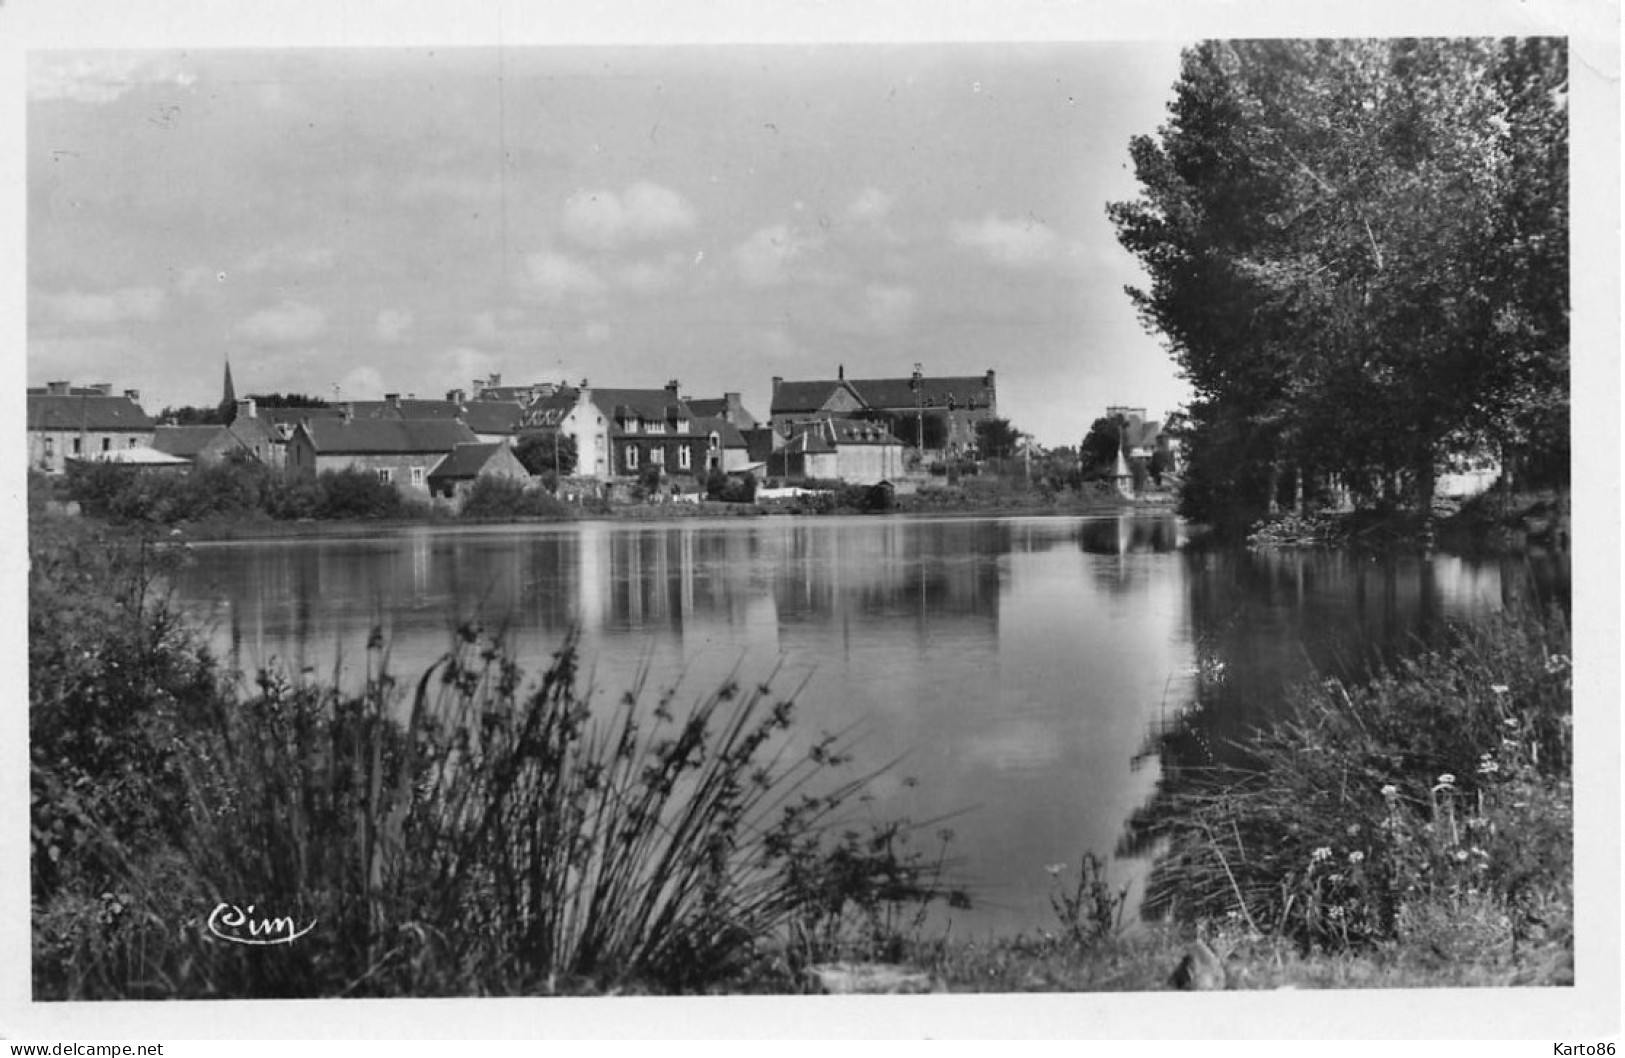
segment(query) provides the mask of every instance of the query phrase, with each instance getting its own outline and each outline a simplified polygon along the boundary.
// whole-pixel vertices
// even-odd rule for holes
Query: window
[[[381,483],[388,484],[393,482],[393,468],[377,468],[378,479]]]
[[[651,451],[651,463],[655,465],[663,465],[665,462],[665,448],[658,446],[654,446]]]
[[[415,487],[422,487],[424,483],[424,468],[420,466],[414,466],[410,468],[411,472],[411,484]]]
[[[103,437],[101,440],[101,449],[104,453],[110,451],[112,446],[112,439],[108,437]]]
[[[55,448],[54,437],[48,435],[44,437],[44,453],[47,458],[54,457],[55,453]]]
[[[626,428],[628,433],[636,433],[640,431],[640,422],[638,418],[634,416],[628,419]]]
[[[72,445],[72,450],[75,455],[82,454],[82,438],[78,437],[74,437]]]
[[[638,451],[636,445],[628,445],[625,449],[625,465],[628,470],[635,470],[638,465]]]
[[[127,438],[127,448],[133,448],[137,446],[137,440],[134,436]]]
[[[680,468],[686,470],[690,468],[692,459],[691,450],[688,445],[683,445],[678,448],[678,463]]]
[[[679,418],[676,422],[676,432],[681,433],[688,433],[690,426],[689,420]]]

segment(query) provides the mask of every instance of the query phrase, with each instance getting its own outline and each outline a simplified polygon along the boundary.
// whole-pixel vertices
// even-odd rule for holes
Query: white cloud
[[[320,308],[305,302],[287,300],[276,306],[256,312],[241,323],[236,332],[250,341],[270,345],[286,345],[309,341],[326,330],[326,315]]]
[[[531,254],[526,261],[526,272],[521,278],[522,288],[528,293],[545,302],[553,303],[572,298],[592,299],[600,297],[606,290],[606,283],[591,267],[564,254],[548,249]]]
[[[581,191],[571,196],[564,205],[562,224],[565,234],[578,244],[596,250],[611,250],[628,244],[661,241],[693,229],[697,220],[693,209],[680,194],[654,183],[640,182],[630,186],[622,196],[607,190]]]
[[[1058,261],[1071,256],[1071,250],[1063,239],[1043,222],[1032,216],[1019,220],[1006,220],[990,214],[977,222],[955,221],[951,227],[951,238],[955,245],[982,252],[999,265],[1014,268],[1031,268]]]
[[[818,249],[821,244],[819,239],[803,237],[782,223],[759,229],[734,248],[733,256],[742,279],[748,286],[763,287],[783,285],[789,277],[790,267],[801,258]]]
[[[331,248],[299,245],[271,245],[255,252],[243,261],[241,269],[248,272],[279,271],[290,272],[319,271],[333,268],[337,256]]]
[[[871,284],[864,290],[866,319],[881,330],[899,330],[912,320],[917,299],[914,291],[909,287],[880,284]]]
[[[385,391],[384,380],[377,370],[369,366],[363,366],[352,369],[339,380],[337,398],[342,401],[357,400],[372,400],[381,399]]]
[[[136,53],[39,51],[29,57],[27,97],[34,102],[62,100],[91,104],[109,103],[142,85],[170,85],[188,89],[197,79],[175,57]]]
[[[43,319],[52,322],[82,325],[103,325],[131,322],[152,322],[162,317],[166,301],[165,291],[154,287],[126,287],[106,293],[88,293],[77,291],[41,294],[34,298],[34,304]]]
[[[894,203],[893,198],[875,187],[867,187],[849,206],[847,212],[852,219],[864,224],[878,225],[889,215]]]
[[[618,276],[620,284],[626,288],[640,294],[657,293],[674,287],[682,273],[697,263],[697,259],[690,257],[679,251],[673,251],[656,258],[648,258],[632,262],[621,269]]]
[[[401,340],[413,325],[415,317],[411,311],[391,308],[382,310],[376,318],[374,326],[375,337],[386,343],[394,343]]]

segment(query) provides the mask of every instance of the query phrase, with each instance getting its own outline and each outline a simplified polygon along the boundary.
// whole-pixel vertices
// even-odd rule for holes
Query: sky
[[[1107,405],[1143,406],[1156,418],[1188,398],[1171,357],[1141,325],[1123,288],[1145,278],[1115,239],[1105,206],[1137,194],[1127,154],[1130,137],[1158,129],[1178,73],[1179,41],[502,47],[38,49],[27,54],[27,378],[140,389],[145,408],[217,402],[228,357],[238,393],[289,391],[364,400],[395,392],[433,398],[498,372],[506,384],[585,379],[597,386],[658,387],[675,378],[695,398],[739,390],[752,413],[766,417],[772,380],[867,376],[999,374],[999,413],[1046,445],[1076,444]]]

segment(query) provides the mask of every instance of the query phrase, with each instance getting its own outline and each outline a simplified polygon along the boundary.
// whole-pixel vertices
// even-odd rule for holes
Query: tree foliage
[[[1014,428],[1008,419],[993,418],[976,422],[976,434],[981,456],[988,459],[1006,459],[1016,455],[1021,437],[1021,432]]]
[[[578,462],[577,446],[574,438],[555,430],[524,434],[515,445],[515,455],[532,475],[553,474],[568,476],[574,473]]]
[[[1130,293],[1146,325],[1162,334],[1192,387],[1185,501],[1189,513],[1209,517],[1230,506],[1255,514],[1271,506],[1287,474],[1317,481],[1334,474],[1365,496],[1404,478],[1425,508],[1436,469],[1454,456],[1481,449],[1548,456],[1567,449],[1568,372],[1566,46],[1559,40],[1209,41],[1187,52],[1167,126],[1130,144],[1141,195],[1108,207],[1121,243],[1140,259],[1152,282]]]

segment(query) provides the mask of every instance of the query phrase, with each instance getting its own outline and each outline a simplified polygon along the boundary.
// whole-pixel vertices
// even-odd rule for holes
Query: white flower
[[[1505,726],[1513,730],[1519,726],[1519,720],[1515,717],[1507,717],[1503,722]]]
[[[1451,773],[1444,773],[1439,776],[1437,781],[1440,786],[1450,786],[1454,784],[1456,780],[1455,776]]]
[[[1380,793],[1386,798],[1392,799],[1398,796],[1398,788],[1392,784],[1387,784],[1382,787]]]
[[[1350,864],[1357,864],[1362,863],[1365,857],[1363,852],[1356,850],[1357,851],[1350,852],[1348,858]]]
[[[1494,760],[1484,759],[1479,765],[1477,770],[1481,774],[1490,775],[1499,772],[1499,766]]]
[[[1498,695],[1505,695],[1511,692],[1509,686],[1502,684],[1492,684],[1490,688],[1492,692]]]
[[[1063,862],[1046,865],[1045,870],[1052,876],[1058,876],[1064,870],[1066,865]]]
[[[1570,659],[1566,656],[1562,654],[1554,654],[1548,659],[1546,668],[1549,673],[1555,673],[1563,670],[1569,667],[1571,663]]]
[[[1464,862],[1469,858],[1469,853],[1465,850],[1458,850],[1455,854],[1455,858],[1457,861]]]
[[[1332,854],[1332,850],[1328,847],[1321,846],[1313,850],[1311,860],[1312,863],[1325,861],[1331,858]]]

